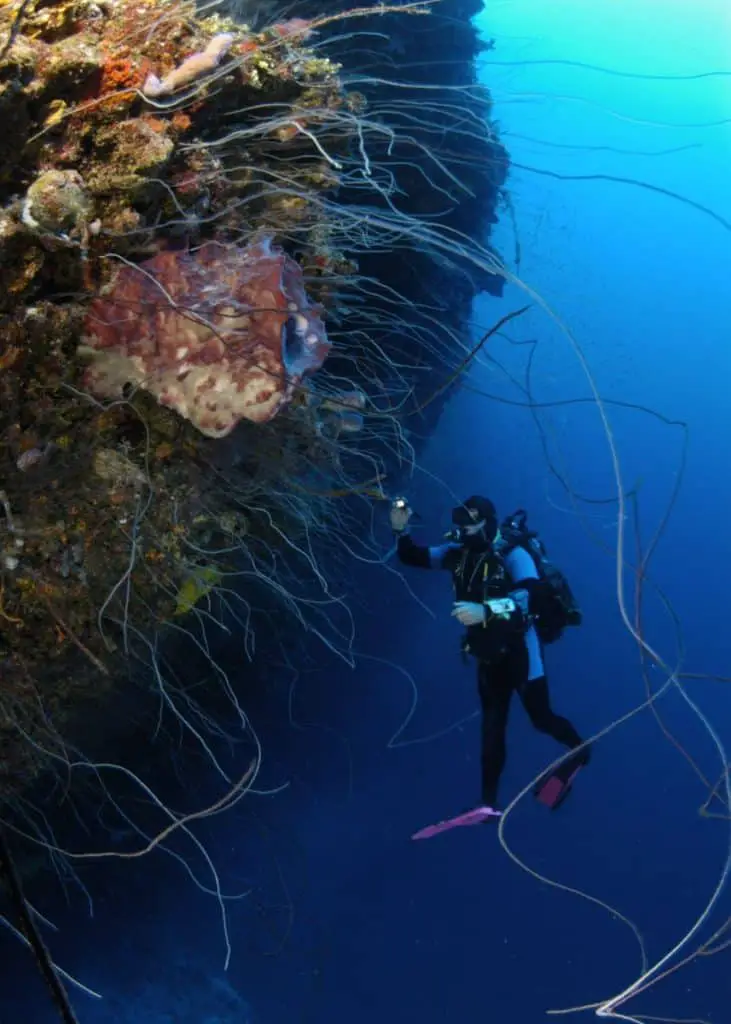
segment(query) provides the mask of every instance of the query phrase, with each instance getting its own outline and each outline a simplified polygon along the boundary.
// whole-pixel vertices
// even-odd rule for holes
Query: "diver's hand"
[[[508,621],[516,619],[522,623],[524,620],[523,613],[518,603],[510,597],[496,599],[490,599],[485,602],[486,616],[486,620],[496,618]]]
[[[405,499],[399,498],[392,502],[390,510],[390,525],[394,533],[402,533],[406,529],[414,511],[409,506]]]
[[[480,624],[494,618],[510,621],[515,617],[521,615],[520,610],[515,601],[509,598],[491,599],[482,604],[471,602],[454,602],[452,614],[463,626],[472,626]]]
[[[463,626],[472,626],[480,624],[485,621],[485,606],[477,602],[454,602],[452,616],[456,617]]]

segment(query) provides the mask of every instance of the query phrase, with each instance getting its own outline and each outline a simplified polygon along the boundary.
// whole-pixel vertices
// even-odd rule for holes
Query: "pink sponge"
[[[100,398],[121,398],[126,385],[139,386],[192,422],[206,437],[224,437],[243,418],[259,423],[271,420],[289,401],[302,381],[321,367],[331,347],[322,320],[307,298],[300,266],[267,238],[244,248],[207,243],[195,251],[163,251],[138,266],[121,268],[103,295],[92,301],[85,324],[83,343],[93,358],[84,380],[91,393]]]

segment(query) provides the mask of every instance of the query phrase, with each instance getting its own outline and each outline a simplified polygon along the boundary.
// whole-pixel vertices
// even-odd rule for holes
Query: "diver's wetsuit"
[[[487,806],[496,807],[499,781],[506,761],[506,730],[512,693],[516,690],[534,727],[570,749],[579,747],[583,741],[570,722],[552,711],[543,661],[542,647],[534,625],[507,633],[495,626],[495,642],[478,643],[492,631],[481,626],[467,628],[467,639],[478,660],[478,687],[482,712],[482,802]],[[415,567],[444,569],[452,573],[457,600],[483,604],[485,599],[484,579],[481,566],[487,557],[502,565],[507,573],[504,592],[498,596],[511,596],[520,605],[530,606],[534,590],[530,583],[539,579],[533,558],[523,548],[515,547],[499,559],[490,548],[465,551],[461,545],[450,543],[435,547],[417,546],[406,532],[398,537],[397,553],[401,563]],[[589,761],[587,751],[581,760]]]

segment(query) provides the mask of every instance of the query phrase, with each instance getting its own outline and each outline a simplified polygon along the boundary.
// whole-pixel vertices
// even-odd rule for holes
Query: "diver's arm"
[[[517,589],[529,580],[539,580],[539,575],[533,558],[523,547],[517,546],[511,549],[504,558],[505,567],[510,575]]]
[[[446,568],[445,559],[449,551],[459,548],[458,544],[448,542],[437,546],[431,546],[419,545],[414,542],[409,533],[404,530],[398,534],[396,551],[399,559],[403,564],[413,567],[426,568]]]
[[[520,609],[528,625],[524,635],[528,658],[528,683],[543,678],[545,673],[541,643],[534,625],[529,617],[537,614],[543,591],[543,582],[540,577],[533,559],[523,547],[515,547],[504,559],[506,568],[518,589],[511,590],[510,595]]]
[[[525,616],[535,615],[541,602],[544,588],[534,561],[530,554],[522,547],[516,546],[504,556],[505,567],[513,582],[513,587],[508,595],[516,602]]]

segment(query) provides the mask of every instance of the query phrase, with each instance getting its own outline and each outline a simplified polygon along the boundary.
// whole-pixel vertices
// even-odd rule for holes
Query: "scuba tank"
[[[583,616],[566,576],[548,557],[545,546],[536,532],[527,528],[527,513],[521,508],[502,522],[495,548],[503,556],[516,547],[521,546],[532,558],[542,585],[537,616],[534,624],[542,644],[551,644],[561,637],[566,627],[581,625]]]

